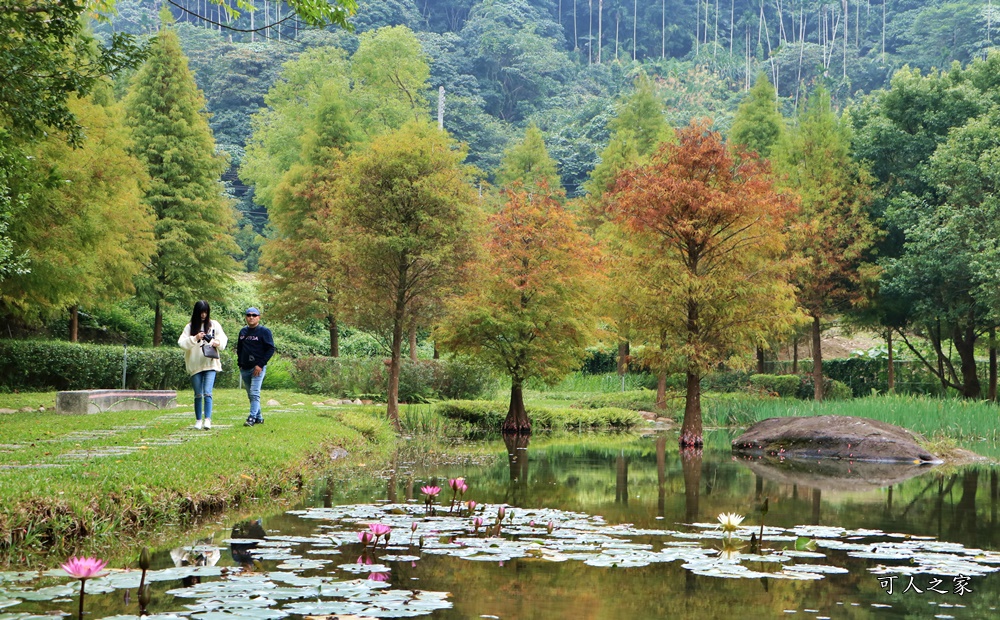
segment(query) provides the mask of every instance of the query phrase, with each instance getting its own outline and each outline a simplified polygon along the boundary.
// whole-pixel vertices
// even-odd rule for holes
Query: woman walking
[[[210,318],[210,307],[207,301],[199,300],[194,305],[191,320],[185,327],[177,342],[185,352],[186,369],[190,375],[194,392],[194,405],[196,421],[195,429],[211,430],[212,400],[212,393],[217,372],[222,370],[218,352],[226,348],[228,340],[220,323]]]

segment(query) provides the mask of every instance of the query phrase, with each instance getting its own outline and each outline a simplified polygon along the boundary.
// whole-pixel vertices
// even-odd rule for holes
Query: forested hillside
[[[511,140],[531,121],[542,130],[569,196],[581,195],[588,173],[595,167],[608,138],[607,121],[613,116],[613,103],[641,68],[654,77],[671,125],[679,127],[702,115],[712,119],[716,128],[725,131],[739,102],[758,74],[764,71],[777,89],[785,114],[790,115],[803,96],[823,84],[839,108],[855,95],[884,87],[895,70],[905,64],[926,71],[983,56],[994,38],[999,9],[991,0],[946,1],[942,0],[829,1],[825,0],[704,0],[361,0],[351,33],[330,27],[321,32],[292,17],[285,3],[256,0],[257,11],[231,18],[221,6],[204,0],[178,0],[170,5],[199,87],[205,92],[216,142],[232,159],[225,177],[255,233],[263,232],[267,211],[255,203],[236,176],[251,129],[250,116],[264,105],[264,95],[276,80],[282,65],[312,47],[333,44],[353,54],[361,34],[386,26],[404,25],[416,32],[431,66],[426,106],[436,114],[439,86],[445,89],[444,125],[452,135],[469,146],[469,162],[492,175]],[[119,0],[113,22],[94,26],[99,35],[122,32],[144,35],[156,31],[161,0]],[[246,227],[239,238],[251,269],[256,267],[253,233]]]

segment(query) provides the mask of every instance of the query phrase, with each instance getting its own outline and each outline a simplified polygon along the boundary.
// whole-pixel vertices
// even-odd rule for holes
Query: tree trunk
[[[78,342],[79,315],[78,310],[78,305],[74,305],[69,308],[70,319],[69,322],[69,341],[74,343]]]
[[[628,359],[630,348],[629,341],[625,340],[620,340],[618,344],[617,373],[619,376],[623,376],[628,370]]]
[[[682,448],[699,448],[703,445],[702,420],[702,413],[700,401],[700,375],[688,370],[685,403],[685,409],[679,443]]]
[[[410,325],[409,332],[409,355],[411,361],[416,362],[417,360],[417,329],[415,321]]]
[[[339,335],[336,317],[330,314],[327,318],[331,356],[335,358],[339,357]]]
[[[820,318],[817,316],[813,316],[812,335],[813,361],[814,399],[817,401],[822,401],[824,396],[823,391],[822,357],[821,346],[821,333]]]
[[[598,0],[598,28],[597,51],[597,64],[601,64],[602,60],[602,51],[603,29],[603,0]]]
[[[988,394],[988,400],[995,403],[997,399],[997,357],[996,334],[996,327],[991,327],[989,331],[989,371]]]
[[[975,347],[976,335],[974,329],[971,325],[962,330],[954,329],[953,341],[961,363],[962,385],[962,394],[964,398],[978,399],[981,395],[981,383],[977,373],[975,355]]]
[[[154,347],[161,345],[162,341],[163,319],[161,305],[159,300],[157,300],[154,310],[154,321],[153,344]]]
[[[531,435],[531,426],[524,405],[522,379],[512,377],[510,403],[507,415],[502,426],[502,432],[505,434],[520,434]]]
[[[757,346],[756,348],[757,374],[765,374],[765,353],[763,347]]]
[[[434,360],[438,360],[440,358],[440,354],[435,341],[433,348],[433,356],[432,356]]]
[[[799,340],[798,336],[793,338],[793,355],[792,374],[798,374],[798,350]]]
[[[890,328],[887,332],[888,365],[887,376],[887,389],[890,394],[894,393],[895,383],[894,354],[892,340],[892,331]]]
[[[661,411],[666,409],[666,385],[667,375],[666,371],[661,371],[658,373],[657,380],[656,407]]]
[[[395,292],[396,296],[393,317],[393,324],[391,348],[390,371],[387,402],[387,414],[397,432],[401,432],[401,425],[399,417],[399,406],[398,397],[399,379],[401,368],[401,350],[403,338],[404,319],[406,314],[406,301],[405,296],[407,274],[406,259],[405,254],[400,260],[398,268],[398,280]]]
[[[393,330],[391,349],[390,369],[387,404],[387,414],[394,427],[397,432],[401,431],[401,425],[399,417],[399,408],[398,397],[399,379],[401,368],[401,349],[403,337],[402,332],[402,321],[400,316],[394,323]]]

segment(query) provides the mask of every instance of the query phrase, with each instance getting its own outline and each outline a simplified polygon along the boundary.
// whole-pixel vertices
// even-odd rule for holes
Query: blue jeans
[[[256,422],[262,422],[262,416],[260,402],[260,392],[266,371],[266,367],[263,367],[259,376],[255,377],[253,375],[254,369],[240,369],[241,376],[246,389],[250,405],[250,411],[247,419]]]
[[[196,420],[207,419],[211,419],[213,398],[212,395],[217,372],[214,370],[207,370],[198,373],[192,376],[191,380],[194,392],[194,405]],[[204,400],[204,408],[201,401]]]

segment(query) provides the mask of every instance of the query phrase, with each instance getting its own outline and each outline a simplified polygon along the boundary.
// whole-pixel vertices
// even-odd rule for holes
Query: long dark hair
[[[190,325],[190,334],[195,335],[203,331],[207,333],[211,331],[211,312],[209,303],[203,300],[199,300],[194,305]],[[202,311],[206,313],[206,318],[202,323],[201,315]]]

